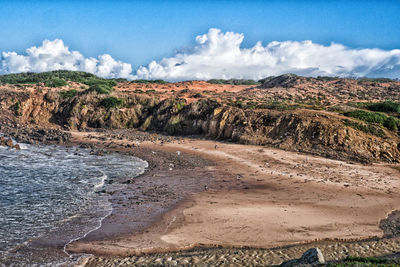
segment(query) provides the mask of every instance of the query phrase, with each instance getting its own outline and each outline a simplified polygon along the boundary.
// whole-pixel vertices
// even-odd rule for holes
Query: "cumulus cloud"
[[[101,55],[97,58],[85,58],[79,51],[70,51],[68,47],[64,45],[62,40],[57,39],[53,41],[47,40],[43,41],[42,45],[37,47],[35,46],[28,48],[25,55],[21,55],[14,52],[2,52],[0,64],[0,74],[16,73],[23,72],[43,72],[55,70],[72,70],[89,72],[105,78],[132,78],[132,67],[130,64],[115,60],[108,54]]]
[[[306,76],[338,76],[375,77],[380,76],[392,78],[400,78],[400,50],[398,49],[388,51],[379,49],[352,49],[340,44],[333,43],[328,46],[317,44],[311,41],[295,42],[297,41],[271,42],[264,47],[260,41],[250,48],[240,48],[244,38],[243,34],[228,32],[224,33],[218,29],[212,28],[205,34],[196,37],[196,45],[190,50],[176,53],[173,57],[165,58],[158,62],[153,61],[147,66],[141,66],[136,73],[135,78],[156,79],[177,80],[221,78],[225,79],[236,78],[260,79],[269,76],[287,73],[293,73]]]
[[[378,77],[400,78],[400,49],[384,50],[375,48],[369,49],[353,49],[337,43],[326,46],[307,41],[297,42],[298,41],[271,42],[263,46],[261,42],[257,42],[252,48],[241,48],[244,37],[243,33],[223,32],[219,29],[211,28],[207,33],[196,37],[194,46],[189,49],[177,52],[172,56],[158,61],[152,61],[146,66],[141,66],[133,74],[131,65],[114,59],[108,54],[101,55],[96,58],[87,58],[77,51],[70,51],[59,38],[53,41],[45,40],[41,46],[28,48],[25,54],[21,55],[14,52],[3,52],[0,61],[0,74],[23,72],[39,72],[63,69],[90,72],[102,77],[111,78],[144,79],[163,79],[172,81],[183,80],[220,78],[225,79],[234,78],[259,79],[269,76],[290,73],[307,76]]]

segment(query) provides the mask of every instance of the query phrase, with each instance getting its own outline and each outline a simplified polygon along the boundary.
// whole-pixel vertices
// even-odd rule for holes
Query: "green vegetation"
[[[204,96],[200,93],[196,93],[194,94],[193,94],[189,97],[194,98],[200,98]]]
[[[227,80],[223,79],[213,79],[206,81],[211,84],[221,84],[238,85],[259,85],[260,83],[256,81],[248,79],[231,79]]]
[[[364,78],[359,78],[358,81],[363,82],[390,82],[394,81],[394,80],[387,78],[370,78],[362,77]]]
[[[228,103],[229,105],[240,108],[245,109],[269,109],[281,111],[289,110],[293,110],[298,108],[301,106],[297,104],[292,104],[281,101],[274,100],[267,102],[258,103],[253,100],[249,100],[245,101],[239,99],[234,102]]]
[[[351,127],[357,130],[359,130],[365,133],[374,135],[382,138],[385,137],[386,137],[386,135],[383,130],[379,127],[374,125],[368,124],[364,124],[348,120],[345,120],[343,121],[344,125]]]
[[[326,266],[329,267],[360,266],[389,267],[394,267],[399,265],[390,260],[382,258],[374,257],[350,257],[350,256],[339,262],[335,263],[327,263]]]
[[[21,105],[20,101],[15,102],[13,105],[10,106],[10,110],[13,111],[14,115],[17,116],[21,116],[22,114],[21,109]]]
[[[258,80],[259,81],[257,82],[262,84],[268,82],[277,77],[278,76],[271,76]]]
[[[352,111],[346,112],[344,114],[345,116],[354,118],[358,119],[367,123],[373,123],[381,125],[393,131],[397,131],[400,126],[400,120],[397,119],[391,116],[387,116],[386,114],[378,112],[373,112],[362,110],[354,110],[356,111]]]
[[[149,90],[146,90],[145,93],[149,95],[153,94],[157,94],[157,91],[153,89]]]
[[[350,262],[354,262],[371,263],[378,263],[378,264],[382,263],[386,263],[388,261],[385,259],[374,257],[364,257],[366,258],[360,257],[354,257],[348,256],[344,261]]]
[[[137,79],[139,80],[134,80],[131,82],[136,83],[151,84],[168,84],[169,82],[163,80],[157,79],[159,80],[151,80]]]
[[[68,85],[68,84],[64,79],[60,79],[60,78],[55,77],[51,79],[50,79],[45,82],[45,85],[48,87],[52,87],[57,88],[55,87],[60,87]]]
[[[389,100],[388,101],[376,103],[371,103],[366,105],[366,108],[373,111],[386,112],[395,112],[400,113],[400,102],[396,102]]]
[[[111,79],[118,83],[119,82],[128,82],[128,80],[124,78],[113,78],[115,79]]]
[[[107,84],[98,83],[91,86],[86,90],[89,92],[95,92],[99,94],[110,94],[113,89],[113,87]]]
[[[0,83],[15,84],[20,84],[45,83],[54,79],[61,79],[65,81],[70,81],[77,82],[85,84],[90,85],[89,82],[95,80],[108,80],[106,79],[100,78],[92,74],[83,72],[75,71],[58,70],[58,71],[45,72],[39,73],[33,73],[31,72],[14,74],[0,75]]]
[[[175,113],[179,111],[184,108],[184,107],[186,103],[187,102],[183,99],[180,99],[176,101],[173,105],[173,112],[175,112]]]
[[[276,101],[272,101],[268,103],[263,105],[260,105],[256,108],[264,108],[269,109],[282,111],[289,110],[294,110],[300,107],[298,104],[289,104],[284,102]]]
[[[268,82],[274,79],[279,77],[284,78],[282,77],[286,78],[290,78],[299,77],[299,76],[293,73],[288,73],[286,74],[285,74],[277,76],[269,76],[265,78],[258,80],[258,84],[259,83],[263,84]]]
[[[317,76],[317,78],[315,79],[322,81],[331,81],[339,79],[339,77],[335,76],[334,77],[330,76]]]
[[[181,126],[182,119],[180,115],[175,115],[177,116],[172,116],[169,120],[167,124],[164,129],[168,134],[173,134],[180,131],[182,127]]]
[[[122,106],[124,103],[125,102],[121,99],[114,97],[109,97],[102,99],[100,102],[100,106],[102,106],[108,109],[115,108]]]
[[[53,87],[57,87],[67,85],[66,81],[70,81],[85,84],[89,86],[89,91],[94,91],[100,93],[108,93],[112,91],[112,87],[116,85],[117,81],[121,81],[121,79],[106,79],[98,77],[93,74],[83,72],[75,71],[58,70],[58,71],[47,72],[39,73],[30,73],[32,72],[25,73],[2,75],[0,77],[0,83],[5,84],[32,84],[43,83],[47,86]]]
[[[384,128],[385,127],[390,130],[395,131],[397,131],[399,129],[400,125],[400,120],[397,119],[391,116],[390,116],[385,120],[384,124]]]
[[[60,92],[60,96],[63,98],[70,98],[74,97],[77,93],[77,90],[76,89],[73,89],[69,90]]]

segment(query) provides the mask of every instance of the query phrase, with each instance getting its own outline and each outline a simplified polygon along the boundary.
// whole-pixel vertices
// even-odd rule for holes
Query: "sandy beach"
[[[126,181],[127,187],[120,192],[113,192],[113,214],[104,220],[102,227],[85,238],[69,245],[67,249],[71,253],[89,253],[94,255],[83,262],[88,266],[123,264],[125,258],[125,264],[167,264],[166,259],[175,258],[177,263],[201,264],[218,254],[231,259],[232,251],[254,254],[253,258],[265,257],[259,264],[278,264],[288,259],[300,256],[308,247],[319,246],[327,255],[328,260],[342,259],[350,255],[379,256],[396,253],[400,248],[400,241],[396,236],[398,217],[386,225],[380,222],[390,214],[400,208],[400,174],[398,165],[384,164],[363,165],[358,163],[335,160],[260,146],[243,145],[188,138],[180,138],[171,142],[144,141],[134,148],[135,141],[122,138],[116,139],[104,137],[102,133],[72,132],[74,142],[99,145],[122,152],[132,153],[150,162],[150,170],[133,181]],[[194,250],[204,256],[188,256]],[[357,245],[365,249],[354,249]],[[281,248],[277,254],[277,247]]]

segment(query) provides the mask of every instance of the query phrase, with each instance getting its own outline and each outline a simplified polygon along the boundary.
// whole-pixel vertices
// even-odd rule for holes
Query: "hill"
[[[210,138],[248,144],[268,145],[288,150],[305,152],[332,158],[366,161],[379,161],[400,162],[400,138],[399,134],[400,122],[400,82],[389,80],[351,79],[319,77],[315,78],[287,75],[266,78],[257,83],[232,81],[189,81],[173,83],[162,81],[131,81],[100,78],[88,73],[65,71],[56,72],[15,74],[0,76],[0,104],[2,108],[1,119],[24,125],[34,125],[83,130],[90,128],[128,128],[165,133],[171,135],[202,135]]]

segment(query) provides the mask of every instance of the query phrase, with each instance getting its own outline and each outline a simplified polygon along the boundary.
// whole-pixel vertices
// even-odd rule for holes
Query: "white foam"
[[[99,169],[98,170],[103,174],[100,178],[100,183],[94,186],[95,191],[96,190],[103,187],[105,183],[105,181],[108,177],[104,172]]]
[[[67,246],[76,241],[80,240],[84,238],[91,233],[101,228],[103,220],[112,214],[113,209],[111,203],[109,203],[109,208],[110,206],[108,213],[104,216],[99,218],[98,223],[98,224],[96,227],[85,233],[83,235],[76,238],[72,239],[65,244],[63,248],[64,253],[70,257],[71,259],[73,256],[73,254],[68,253],[67,248]],[[90,254],[89,254],[87,255],[92,255]]]
[[[84,229],[76,229],[70,224],[68,231],[72,230],[74,234],[69,233],[62,251],[69,256],[69,262],[73,263],[87,254],[70,254],[67,250],[70,244],[86,237],[91,233],[101,228],[104,220],[113,213],[113,209],[108,195],[97,195],[96,192],[107,184],[106,180],[121,177],[135,177],[143,173],[148,166],[147,162],[137,158],[120,154],[107,155],[103,156],[89,155],[90,150],[36,145],[20,144],[22,151],[14,151],[0,154],[6,156],[7,162],[4,162],[6,167],[3,171],[12,170],[16,177],[30,177],[23,174],[23,170],[30,173],[42,173],[34,179],[29,179],[29,184],[36,185],[31,188],[54,188],[61,194],[69,190],[75,192],[79,196],[89,194],[81,200],[85,203],[76,206],[75,200],[81,198],[73,198],[73,203],[69,202],[67,206],[74,207],[68,210],[70,216],[66,218],[58,218],[62,213],[61,206],[54,205],[45,210],[47,203],[43,207],[41,202],[35,203],[35,211],[40,211],[41,218],[49,217],[49,220],[41,222],[46,224],[35,229],[36,225],[31,228],[25,226],[24,230],[34,229],[34,233],[27,231],[21,232],[20,236],[31,237],[18,246],[27,246],[31,241],[49,232],[47,228],[51,231],[60,230],[59,225],[81,216],[86,216],[87,208],[91,206],[90,224]],[[41,192],[53,192],[46,190],[33,190],[35,199],[41,197]],[[4,217],[6,221],[13,223],[16,217],[11,211],[8,217]],[[65,179],[74,186],[58,188]],[[52,174],[52,167],[62,175],[67,174],[68,176],[56,176]],[[114,190],[122,184],[116,183],[109,186]],[[14,253],[10,248],[1,253]],[[23,183],[15,183],[16,190]],[[14,179],[9,186],[12,190],[13,183],[18,180]],[[58,262],[52,262],[50,266],[57,266]],[[19,229],[15,228],[12,233],[16,234]],[[33,225],[28,219],[27,226]]]

